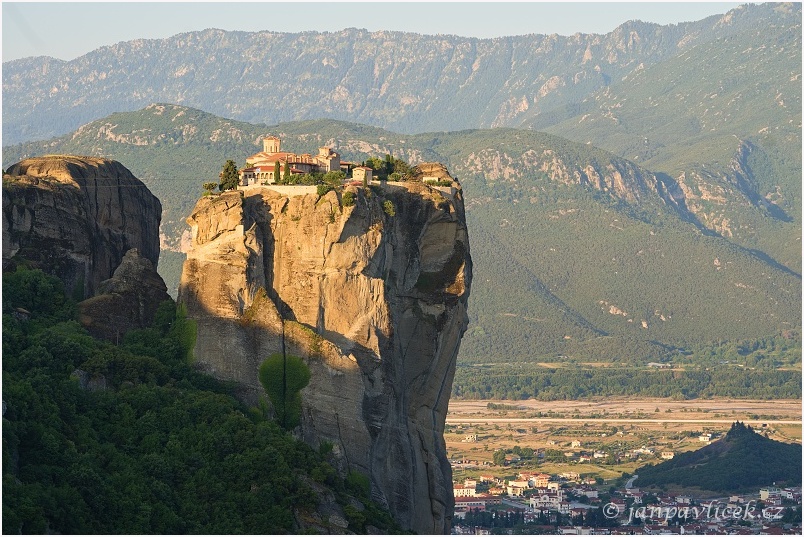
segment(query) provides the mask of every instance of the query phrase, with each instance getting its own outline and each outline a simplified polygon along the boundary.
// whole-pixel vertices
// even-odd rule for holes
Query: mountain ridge
[[[625,176],[622,185],[639,184],[635,175],[643,174],[659,188],[664,178],[603,150],[535,131],[502,129],[407,135],[341,121],[316,120],[267,126],[232,121],[181,106],[161,104],[135,112],[115,114],[56,140],[4,148],[4,158],[15,159],[34,152],[94,152],[123,161],[163,199],[163,248],[182,249],[185,218],[198,196],[204,178],[212,179],[224,160],[252,154],[265,134],[281,135],[285,149],[298,152],[333,144],[345,160],[359,161],[388,153],[411,162],[441,161],[459,177],[466,193],[467,219],[472,230],[476,277],[473,292],[472,322],[462,345],[461,359],[483,360],[489,353],[502,352],[515,360],[566,356],[599,360],[606,357],[621,361],[666,359],[697,346],[718,341],[773,336],[800,326],[800,277],[785,272],[721,236],[681,217],[676,208],[650,189],[632,199],[579,183],[582,171],[591,167],[601,177],[615,178],[608,164]],[[167,281],[177,282],[182,253],[165,252],[159,264]],[[553,152],[551,159],[543,158],[545,149]],[[521,291],[511,297],[510,285]]]
[[[744,5],[723,15],[666,27],[629,21],[608,34],[531,35],[484,39],[351,29],[328,33],[228,32],[213,29],[185,33],[160,40],[134,40],[103,47],[70,61],[28,58],[4,63],[3,80],[5,102],[4,139],[13,143],[67,133],[81,124],[116,111],[136,109],[155,101],[177,102],[246,121],[275,122],[325,116],[377,125],[404,132],[514,125],[523,99],[510,93],[514,88],[538,88],[525,104],[526,109],[547,112],[573,102],[643,66],[674,56],[679,51],[758,24],[783,24],[800,14],[795,5]],[[306,66],[291,86],[281,75]],[[217,94],[204,96],[208,85]],[[119,63],[127,57],[135,63]]]
[[[686,217],[754,252],[761,252],[797,274],[801,274],[801,4],[768,3],[744,6],[702,20],[664,26],[636,21],[625,22],[608,34],[530,35],[484,39],[351,29],[334,32],[230,32],[214,29],[185,33],[159,40],[137,40],[106,46],[70,62],[25,60],[4,64],[4,139],[8,142],[70,130],[91,119],[160,102],[187,105],[236,120],[268,124],[323,117],[369,124],[401,133],[444,132],[482,128],[531,128],[603,148],[656,174],[669,197],[680,201],[687,210]],[[437,161],[441,152],[433,142],[416,159]]]

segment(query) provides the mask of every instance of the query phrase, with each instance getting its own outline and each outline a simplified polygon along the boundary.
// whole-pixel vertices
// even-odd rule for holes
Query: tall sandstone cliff
[[[471,260],[460,185],[437,190],[419,182],[372,187],[368,194],[349,186],[356,203],[345,206],[341,195],[332,190],[321,197],[300,187],[285,187],[283,194],[262,186],[201,199],[188,219],[192,232],[192,246],[183,269],[178,299],[199,324],[195,355],[198,364],[220,378],[237,381],[243,399],[255,405],[265,394],[258,378],[258,366],[270,355],[284,350],[303,359],[312,373],[309,385],[302,390],[302,420],[295,432],[313,446],[329,441],[344,470],[356,470],[370,477],[373,499],[386,506],[402,526],[420,533],[449,533],[453,507],[451,471],[446,455],[443,430],[460,340],[468,321],[466,310],[471,280]]]

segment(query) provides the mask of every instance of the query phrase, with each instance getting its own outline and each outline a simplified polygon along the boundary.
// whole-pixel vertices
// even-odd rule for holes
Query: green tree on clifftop
[[[233,160],[227,160],[223,167],[222,174],[221,172],[219,187],[220,191],[233,190],[237,188],[239,181],[238,172],[236,164]]]

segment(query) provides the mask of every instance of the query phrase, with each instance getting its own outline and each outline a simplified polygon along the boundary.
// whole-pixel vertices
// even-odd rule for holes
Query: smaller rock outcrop
[[[119,162],[101,158],[64,155],[55,155],[27,159],[11,166],[3,176],[3,223],[2,252],[4,270],[22,258],[27,264],[59,277],[70,294],[78,300],[95,296],[102,281],[110,279],[129,249],[135,248],[156,267],[159,256],[159,226],[161,218],[161,204],[145,185]]]
[[[413,168],[410,175],[413,180],[422,180],[426,177],[441,180],[453,180],[453,178],[450,174],[446,166],[438,162],[427,162],[425,163],[421,163]]]
[[[134,329],[143,328],[151,325],[158,307],[163,301],[170,300],[165,283],[159,275],[150,260],[142,256],[137,249],[131,249],[126,254],[111,278],[102,282],[99,287],[99,294],[79,303],[79,321],[93,336],[117,343],[127,331]]]
[[[68,293],[79,301],[80,322],[94,336],[118,342],[128,330],[150,326],[159,304],[170,299],[165,283],[155,270],[159,255],[160,202],[130,171],[118,162],[101,158],[62,155],[26,159],[10,167],[3,177],[3,270],[10,270],[19,262],[61,278]]]

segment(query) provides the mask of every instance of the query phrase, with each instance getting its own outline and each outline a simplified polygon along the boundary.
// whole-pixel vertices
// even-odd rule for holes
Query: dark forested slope
[[[389,516],[371,503],[368,497],[368,479],[355,473],[343,480],[329,462],[326,445],[318,453],[281,430],[262,409],[246,408],[231,395],[232,388],[192,369],[187,358],[195,338],[193,323],[182,316],[172,301],[162,303],[152,328],[130,332],[119,347],[91,338],[75,320],[75,304],[65,297],[60,280],[22,267],[3,276],[3,533],[118,534],[273,534],[306,532],[341,533],[348,530],[365,534],[367,524],[388,532],[398,529]]]
[[[698,450],[678,454],[671,460],[652,466],[645,466],[637,470],[638,478],[634,484],[644,489],[673,486],[688,487],[697,487],[704,490],[722,493],[753,491],[760,487],[772,485],[787,486],[800,486],[802,482],[802,446],[798,444],[789,444],[772,440],[763,436],[749,426],[736,421],[724,437]]]

